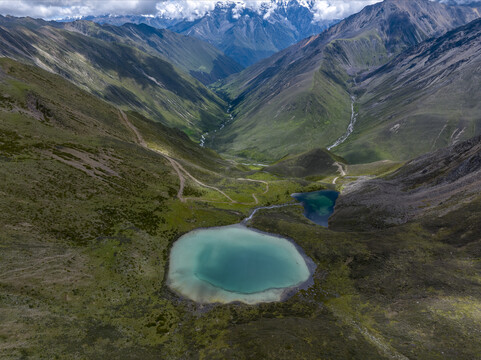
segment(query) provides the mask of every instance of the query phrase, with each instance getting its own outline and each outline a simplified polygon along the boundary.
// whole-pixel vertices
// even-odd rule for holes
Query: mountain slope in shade
[[[64,23],[63,29],[77,31],[85,35],[100,39],[105,41],[121,43],[138,48],[140,50],[151,54],[158,55],[205,84],[208,84],[243,70],[242,66],[238,64],[211,45],[195,38],[174,33],[168,30],[156,29],[144,24],[137,25],[133,24],[125,24],[121,26],[101,25],[87,21],[75,21],[71,23]]]
[[[226,80],[224,85],[220,84],[217,88],[232,100],[235,121],[229,124],[209,144],[222,151],[255,158],[277,158],[289,153],[299,152],[321,146],[329,146],[345,132],[351,119],[351,89],[353,76],[358,73],[384,64],[405,49],[430,37],[439,36],[478,17],[477,9],[460,6],[448,6],[426,0],[400,1],[388,0],[366,8],[320,34],[304,40]]]
[[[476,20],[466,25],[454,30],[439,38],[425,42],[405,52],[384,66],[361,79],[357,91],[362,95],[358,101],[359,112],[355,130],[348,141],[339,147],[338,151],[352,161],[363,162],[385,158],[404,160],[472,137],[481,133],[481,45],[481,20]]]
[[[170,19],[161,17],[157,17],[138,15],[107,15],[95,16],[92,15],[88,16],[82,17],[82,20],[92,21],[96,23],[103,24],[108,24],[112,25],[119,26],[129,23],[136,24],[145,24],[154,27],[158,29],[164,29],[174,25],[179,22],[179,19]],[[60,20],[60,22],[68,22],[77,20],[78,19],[65,18],[67,19]]]
[[[225,103],[198,81],[176,69],[173,65],[160,57],[121,43],[106,41],[84,35],[76,31],[68,31],[57,27],[62,25],[29,18],[0,17],[0,37],[2,44],[0,55],[37,65],[47,70],[58,74],[96,95],[127,110],[132,109],[154,120],[182,129],[195,139],[199,138],[202,132],[217,127],[225,115]]]
[[[309,177],[323,178],[332,175],[338,174],[342,166],[337,161],[344,162],[341,158],[337,157],[325,149],[316,149],[294,156],[287,157],[274,164],[264,168],[263,171],[286,177],[304,178]]]
[[[444,224],[452,223],[457,211],[462,208],[479,207],[481,198],[479,190],[481,186],[481,137],[477,136],[464,142],[424,155],[409,162],[393,174],[387,177],[348,185],[336,204],[336,209],[330,221],[334,228],[339,228],[355,230],[368,230],[399,225],[422,218],[435,218],[437,223],[442,223],[442,219],[451,219]],[[464,221],[475,221],[479,227],[479,221],[475,220],[479,213],[471,212]],[[459,239],[460,244],[468,239]]]

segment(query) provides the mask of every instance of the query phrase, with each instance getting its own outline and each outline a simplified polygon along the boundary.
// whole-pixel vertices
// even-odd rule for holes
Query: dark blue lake
[[[310,220],[319,225],[326,227],[328,226],[328,220],[334,211],[334,206],[339,195],[338,191],[326,190],[321,191],[305,193],[298,193],[291,195],[297,200],[302,203],[304,210],[304,215]]]

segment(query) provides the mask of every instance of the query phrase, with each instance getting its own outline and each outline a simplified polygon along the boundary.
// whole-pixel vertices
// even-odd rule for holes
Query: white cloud
[[[213,10],[216,6],[233,6],[232,12],[234,18],[239,18],[244,10],[248,8],[255,11],[266,19],[280,6],[286,5],[290,0],[226,0],[222,1],[216,0],[204,0],[200,1],[188,0],[167,0],[159,3],[156,5],[159,15],[170,18],[186,18],[190,20],[203,16],[208,12]],[[299,5],[312,9],[317,20],[332,19],[340,19],[359,11],[365,6],[371,4],[381,1],[382,0],[331,0],[327,1],[315,0],[298,0]]]
[[[0,14],[7,15],[37,17],[47,19],[56,19],[68,17],[79,17],[89,15],[114,14],[114,15],[131,14],[155,14],[155,6],[160,0],[0,0]]]
[[[364,8],[365,6],[380,2],[380,0],[355,0],[353,1],[331,0],[329,1],[316,1],[313,6],[315,20],[326,20],[341,19],[358,12]]]
[[[241,1],[237,1],[235,4],[234,8],[232,10],[233,18],[237,19],[240,18],[240,17],[242,13],[245,9],[246,8],[246,4],[245,3]]]
[[[182,18],[193,19],[203,16],[214,9],[216,4],[233,6],[233,16],[239,18],[245,8],[249,8],[267,18],[279,6],[285,5],[290,0],[156,0],[0,0],[0,14],[7,15],[40,17],[46,19],[56,19],[68,17],[78,17],[90,15],[103,15],[107,14],[118,15],[136,15],[140,14],[151,15],[160,15],[170,18]],[[346,17],[361,10],[365,6],[382,0],[298,0],[298,4],[312,9],[317,20],[338,19]],[[456,0],[461,4],[472,0]],[[435,1],[447,2],[453,0],[437,0]]]
[[[190,20],[204,16],[207,12],[212,11],[215,7],[217,1],[213,1],[207,0],[208,1],[182,0],[168,0],[166,1],[158,2],[156,6],[157,11],[157,15],[167,18],[175,19],[178,18],[184,18]]]

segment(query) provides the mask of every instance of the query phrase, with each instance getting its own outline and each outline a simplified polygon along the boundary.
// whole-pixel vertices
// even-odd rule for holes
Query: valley
[[[53,21],[0,15],[0,276],[0,359],[476,359],[480,355],[481,309],[481,110],[479,106],[481,23],[478,4],[459,5],[425,0],[387,0],[369,5],[341,21],[313,17],[315,3],[283,2],[258,10],[234,4],[220,4],[194,21],[126,14],[92,15],[93,20]]]
[[[140,44],[133,46],[129,37],[122,43],[107,29],[98,28],[90,29],[81,23],[62,25],[41,20],[25,19],[14,21],[7,17],[0,17],[3,46],[0,50],[0,55],[37,66],[65,77],[76,85],[103,99],[108,101],[124,110],[134,110],[143,115],[168,126],[179,128],[196,140],[204,130],[216,129],[226,116],[225,112],[226,104],[218,97],[190,75],[178,70],[177,66],[184,67],[188,66],[172,60],[166,61],[164,56],[155,51],[155,45],[147,49]],[[173,52],[184,52],[181,57],[193,57],[193,52],[208,57],[210,49],[199,46],[186,50],[175,40],[171,40],[166,47]],[[23,43],[15,40],[19,37],[23,38]],[[167,36],[161,36],[164,41]]]
[[[397,161],[404,161],[430,150],[412,142],[394,141],[396,152],[389,153],[389,145],[382,147],[381,141],[391,142],[389,129],[378,127],[380,119],[391,116],[401,120],[404,114],[404,106],[422,106],[421,102],[410,104],[410,100],[419,97],[424,85],[428,97],[439,85],[432,82],[438,74],[443,74],[444,90],[462,96],[464,90],[452,81],[461,74],[453,72],[454,62],[440,60],[432,67],[424,67],[425,61],[417,64],[424,72],[424,83],[412,83],[410,90],[393,80],[404,70],[406,76],[412,72],[406,70],[420,59],[412,56],[413,62],[388,80],[381,87],[376,78],[381,78],[382,70],[399,63],[400,59],[406,59],[404,50],[417,48],[426,51],[426,61],[429,57],[426,40],[437,37],[436,52],[448,51],[446,47],[440,47],[439,42],[444,41],[451,44],[458,62],[475,81],[477,70],[467,68],[470,63],[467,59],[472,57],[467,42],[472,38],[474,48],[478,46],[474,20],[480,16],[476,8],[444,5],[425,0],[406,1],[388,0],[369,6],[319,34],[309,37],[242,71],[216,83],[211,87],[234,105],[231,112],[235,120],[218,133],[210,146],[222,153],[265,161],[274,161],[288,154],[301,153],[316,147],[330,147],[345,134],[353,119],[352,112],[357,113],[357,128],[344,145],[333,149],[351,163],[364,163],[387,159]],[[451,99],[439,100],[432,95],[429,111],[433,114],[417,114],[435,117],[438,112],[442,119],[450,110],[441,107],[458,100]],[[449,31],[467,24],[473,35],[464,38],[465,43],[457,42]],[[435,129],[424,127],[417,134],[438,134],[441,127]],[[478,114],[475,103],[465,106],[468,114]],[[372,129],[377,127],[384,138],[378,142]],[[373,90],[366,89],[367,83],[359,84],[368,75]],[[368,91],[379,91],[379,97],[373,100]],[[353,111],[351,95],[357,98]],[[437,142],[434,149],[449,144]],[[463,133],[460,138],[469,139],[469,134]],[[477,121],[472,117],[466,122]]]

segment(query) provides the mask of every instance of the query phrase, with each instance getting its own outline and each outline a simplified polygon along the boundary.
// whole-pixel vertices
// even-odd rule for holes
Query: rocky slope
[[[353,183],[346,186],[336,205],[335,212],[329,221],[333,228],[370,230],[402,224],[427,217],[434,218],[449,218],[450,214],[471,204],[479,203],[480,199],[481,179],[481,135],[450,147],[417,158],[409,162],[393,174],[385,178]],[[477,215],[472,212],[466,220]]]
[[[481,105],[478,100],[481,96],[481,20],[477,20],[437,38],[427,41],[403,53],[381,68],[358,79],[356,90],[360,96],[358,100],[358,113],[355,131],[347,142],[339,147],[337,151],[348,159],[355,162],[365,162],[384,158],[404,160],[472,137],[481,133]]]
[[[334,21],[315,19],[313,11],[314,2],[288,1],[277,4],[273,2],[267,2],[258,9],[250,8],[248,3],[245,7],[239,9],[236,3],[218,3],[214,9],[201,18],[192,21],[184,20],[170,27],[172,31],[199,38],[212,44],[244,66],[249,66],[311,35],[319,33],[328,27]]]
[[[450,6],[426,0],[402,1],[387,0],[366,8],[320,34],[309,38],[254,65],[226,81],[225,85],[219,87],[232,102],[235,120],[218,135],[213,146],[221,150],[245,156],[274,158],[283,156],[285,151],[298,152],[320,146],[329,146],[345,132],[351,118],[351,88],[353,75],[382,65],[407,48],[431,37],[439,36],[480,16],[476,9],[460,6]]]

